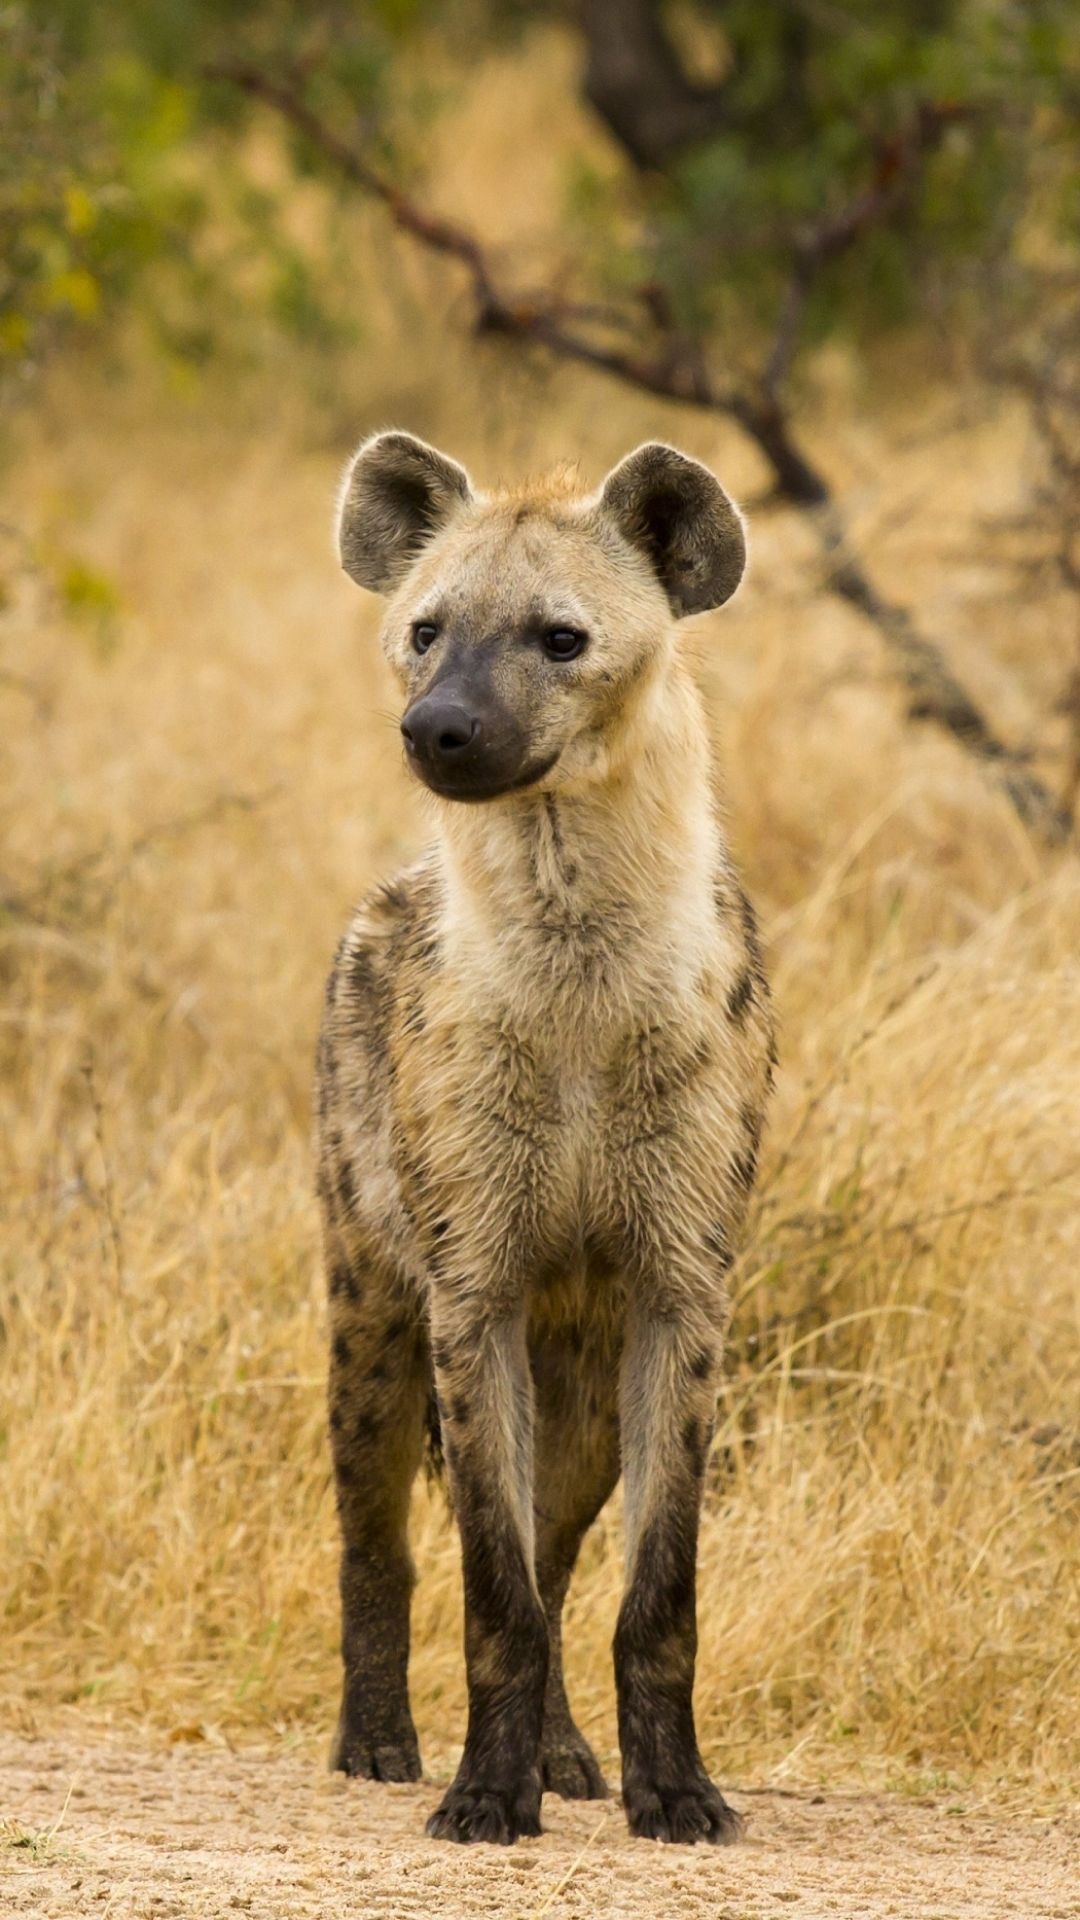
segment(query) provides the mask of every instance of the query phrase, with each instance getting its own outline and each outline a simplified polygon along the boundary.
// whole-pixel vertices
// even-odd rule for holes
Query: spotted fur
[[[407,1696],[408,1614],[413,1572],[405,1535],[409,1491],[431,1430],[442,1443],[464,1555],[469,1719],[461,1768],[429,1825],[439,1837],[506,1841],[539,1830],[541,1790],[602,1795],[603,1775],[570,1713],[562,1676],[560,1612],[581,1539],[622,1473],[625,1482],[626,1590],[614,1639],[624,1800],[632,1832],[671,1840],[730,1839],[737,1823],[703,1769],[692,1721],[697,1526],[728,1305],[728,1278],[754,1174],[774,1055],[768,993],[753,915],[733,873],[713,791],[703,707],[678,645],[677,611],[727,597],[742,567],[741,522],[709,474],[665,448],[629,457],[601,493],[581,496],[564,481],[517,495],[475,496],[461,468],[402,436],[384,436],[357,457],[344,494],[342,548],[355,577],[390,590],[382,642],[408,702],[433,669],[410,648],[411,623],[436,609],[460,648],[483,647],[535,761],[552,764],[534,783],[473,806],[435,799],[432,851],[361,905],[338,952],[328,985],[317,1072],[319,1155],[331,1326],[330,1433],[342,1534],[343,1698],[332,1763],[348,1773],[389,1780],[417,1779],[421,1765]],[[574,667],[547,670],[529,650],[530,621],[573,618],[590,636]]]

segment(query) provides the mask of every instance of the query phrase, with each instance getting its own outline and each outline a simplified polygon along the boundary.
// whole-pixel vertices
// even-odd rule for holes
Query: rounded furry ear
[[[402,579],[423,546],[472,495],[469,478],[462,466],[414,436],[396,431],[382,432],[362,443],[346,471],[339,500],[338,541],[342,566],[356,583],[373,591],[387,593]]]
[[[623,536],[649,558],[675,614],[680,617],[717,607],[731,597],[743,576],[746,560],[746,539],[741,515],[707,467],[664,443],[650,442],[634,450],[613,469],[602,487],[601,504],[614,520]]]

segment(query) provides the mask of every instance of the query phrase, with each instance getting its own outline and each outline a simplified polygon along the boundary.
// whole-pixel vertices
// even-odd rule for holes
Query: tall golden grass
[[[329,400],[281,399],[287,372],[232,396],[212,382],[178,399],[145,367],[121,381],[91,364],[59,374],[22,422],[0,510],[32,543],[0,628],[6,907],[1,923],[4,1226],[0,1404],[0,1712],[27,1729],[69,1712],[225,1736],[327,1737],[336,1705],[336,1542],[324,1430],[323,1303],[308,1151],[308,1071],[325,967],[353,898],[417,846],[426,822],[401,766],[391,694],[375,657],[375,609],[338,575],[329,540],[330,499],[349,437],[390,418],[433,435],[490,478],[575,453],[590,475],[653,432],[682,441],[745,495],[761,478],[732,434],[578,377],[504,376],[458,341],[419,264],[371,301],[364,355]],[[979,769],[905,716],[875,637],[823,593],[798,519],[772,511],[753,516],[753,575],[733,606],[691,636],[727,777],[735,842],[765,922],[782,1028],[782,1069],[738,1302],[701,1548],[699,1712],[707,1758],[728,1779],[892,1781],[913,1791],[947,1782],[1047,1799],[1075,1790],[1080,1698],[1080,962],[1080,867],[1035,848]],[[1017,420],[929,395],[868,420],[856,374],[842,362],[821,366],[816,431],[855,504],[858,536],[885,580],[949,632],[955,661],[1014,738],[1041,732],[1065,653],[1061,604],[1047,591],[1018,600],[994,528],[1024,499],[1025,445]],[[429,1767],[447,1770],[465,1726],[457,1550],[439,1493],[417,1491],[414,1701]],[[609,1646],[621,1575],[617,1501],[587,1544],[567,1615],[570,1685],[583,1725],[610,1761],[615,1741]],[[74,562],[110,583],[107,595],[57,595]]]

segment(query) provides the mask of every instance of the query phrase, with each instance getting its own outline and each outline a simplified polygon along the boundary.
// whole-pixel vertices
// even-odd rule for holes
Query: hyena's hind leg
[[[409,1609],[414,1576],[406,1535],[410,1492],[422,1456],[430,1376],[426,1332],[393,1283],[370,1264],[347,1254],[339,1236],[331,1233],[327,1249],[331,1331],[329,1421],[342,1550],[340,1578],[344,1680],[340,1718],[331,1751],[331,1767],[350,1775],[396,1782],[419,1780],[421,1772],[419,1749],[408,1698]]]
[[[565,1689],[562,1650],[562,1608],[583,1537],[612,1492],[619,1476],[617,1357],[587,1329],[573,1326],[537,1337],[529,1344],[536,1405],[535,1496],[535,1547],[537,1582],[549,1623],[550,1657],[544,1707],[541,1761],[543,1787],[567,1798],[605,1798],[609,1790],[592,1749],[574,1722]]]

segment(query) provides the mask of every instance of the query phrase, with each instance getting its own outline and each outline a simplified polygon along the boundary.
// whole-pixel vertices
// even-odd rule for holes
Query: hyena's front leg
[[[655,1310],[647,1295],[631,1312],[620,1387],[625,1485],[628,1581],[616,1628],[615,1657],[624,1805],[633,1834],[677,1842],[727,1842],[738,1837],[741,1822],[708,1778],[698,1749],[692,1703],[696,1650],[696,1553],[705,1464],[714,1419],[717,1343],[705,1315],[672,1312],[671,1298]]]
[[[507,1843],[540,1832],[541,1782],[539,1752],[548,1652],[547,1626],[534,1575],[531,1490],[532,1401],[523,1312],[492,1320],[460,1309],[441,1318],[436,1299],[432,1343],[444,1443],[454,1507],[462,1541],[465,1599],[465,1644],[469,1702],[467,1735],[457,1776],[427,1826],[434,1838]]]
[[[406,1536],[410,1489],[421,1460],[429,1378],[425,1336],[417,1318],[408,1314],[394,1285],[374,1267],[349,1258],[341,1246],[329,1247],[330,1333],[329,1422],[342,1547],[340,1585],[344,1679],[340,1717],[331,1752],[331,1767],[350,1775],[399,1782],[420,1779],[420,1757],[407,1691],[410,1604],[414,1575]]]

